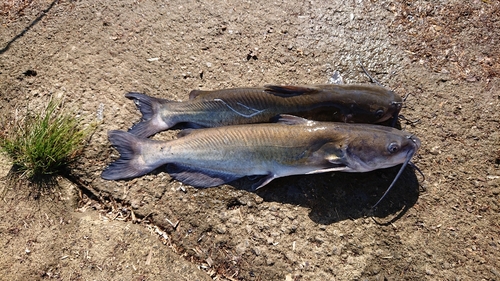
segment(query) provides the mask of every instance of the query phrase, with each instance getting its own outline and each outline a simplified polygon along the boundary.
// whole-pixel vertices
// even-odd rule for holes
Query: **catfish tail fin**
[[[147,166],[141,158],[140,149],[141,142],[152,141],[148,139],[144,140],[132,134],[122,131],[114,130],[108,132],[108,137],[112,145],[117,149],[120,154],[120,158],[108,166],[101,175],[102,178],[108,180],[115,180],[132,178],[140,176],[154,170],[154,168]]]
[[[128,98],[133,100],[137,107],[140,111],[142,115],[142,120],[131,127],[128,132],[141,137],[148,137],[154,134],[167,129],[175,125],[175,122],[169,122],[164,120],[161,115],[161,110],[162,106],[170,102],[170,101],[163,99],[148,96],[144,94],[134,92],[130,92],[125,95]]]

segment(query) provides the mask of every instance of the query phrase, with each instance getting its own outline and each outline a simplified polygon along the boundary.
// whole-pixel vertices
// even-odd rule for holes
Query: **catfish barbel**
[[[126,97],[134,100],[143,116],[142,121],[134,125],[129,132],[142,137],[147,137],[156,133],[170,128],[180,123],[186,123],[192,127],[216,127],[230,125],[271,122],[273,118],[281,114],[290,114],[318,121],[339,121],[349,123],[381,123],[392,117],[396,120],[402,105],[402,98],[392,91],[380,86],[368,84],[350,84],[338,85],[329,85],[299,86],[286,86],[268,85],[261,88],[238,88],[209,91],[192,90],[188,101],[180,102],[174,102],[137,93],[127,93]]]
[[[102,178],[109,180],[117,180],[137,177],[148,173],[165,164],[167,172],[174,178],[184,183],[197,187],[209,187],[223,184],[247,176],[260,179],[252,186],[254,190],[263,187],[275,178],[293,175],[322,173],[334,171],[347,172],[365,172],[404,164],[389,188],[391,188],[403,170],[420,146],[420,140],[409,133],[392,128],[378,125],[354,124],[335,122],[318,122],[284,114],[277,123],[239,125],[202,129],[189,129],[181,131],[178,139],[167,141],[161,141],[138,137],[130,133],[121,131],[109,131],[108,136],[110,141],[120,154],[120,158],[108,166],[102,174]]]

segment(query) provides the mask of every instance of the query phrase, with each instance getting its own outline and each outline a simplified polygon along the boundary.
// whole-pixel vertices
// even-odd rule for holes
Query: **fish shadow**
[[[381,221],[376,220],[376,222],[383,225],[392,223],[402,217],[417,201],[420,191],[420,186],[413,167],[407,166],[393,187],[376,208],[371,208],[380,199],[389,186],[401,167],[397,166],[391,168],[364,173],[331,173],[302,176],[294,176],[277,179],[255,192],[266,201],[283,203],[302,206],[310,209],[309,218],[319,224],[327,225],[344,220],[364,217],[381,218]],[[236,188],[251,191],[251,183],[247,180],[241,180],[230,184]]]
[[[300,206],[310,209],[309,218],[319,224],[326,225],[345,220],[351,220],[366,217],[378,218],[382,220],[375,220],[378,224],[388,225],[398,220],[416,203],[420,192],[420,185],[414,168],[408,165],[387,195],[381,201],[376,208],[372,208],[386,191],[390,185],[400,169],[401,165],[393,167],[364,173],[346,173],[338,172],[308,175],[291,176],[275,179],[267,185],[256,191],[251,187],[259,178],[253,179],[246,177],[228,184],[237,189],[255,193],[268,202],[276,202]],[[167,171],[166,166],[162,166],[151,173],[156,174]]]

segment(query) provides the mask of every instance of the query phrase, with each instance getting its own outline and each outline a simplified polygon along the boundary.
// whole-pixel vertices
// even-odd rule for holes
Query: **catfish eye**
[[[375,114],[377,118],[381,118],[383,117],[385,112],[384,111],[383,109],[379,109],[377,110],[376,110]]]
[[[396,152],[399,151],[400,147],[397,143],[393,142],[389,144],[387,148],[388,152],[391,153],[391,154]]]

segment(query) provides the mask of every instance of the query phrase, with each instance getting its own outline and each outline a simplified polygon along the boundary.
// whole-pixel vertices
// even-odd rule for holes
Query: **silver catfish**
[[[174,102],[137,93],[130,92],[125,96],[133,100],[143,115],[142,121],[134,125],[129,131],[137,136],[147,137],[160,131],[168,129],[180,123],[185,123],[192,127],[215,127],[229,125],[270,122],[280,114],[290,114],[318,121],[337,121],[351,123],[381,123],[392,117],[396,120],[402,105],[402,98],[392,91],[380,86],[368,84],[351,84],[337,85],[330,85],[292,86],[267,85],[260,88],[238,88],[209,91],[194,90],[190,94],[190,100],[182,102]]]
[[[293,175],[321,173],[334,171],[347,172],[365,172],[394,166],[403,163],[402,170],[420,147],[420,140],[412,134],[389,127],[377,125],[351,124],[336,122],[318,122],[284,114],[277,123],[228,126],[196,130],[192,129],[181,131],[178,139],[167,141],[160,141],[143,138],[121,131],[109,131],[108,136],[110,141],[120,154],[120,158],[108,166],[102,174],[102,178],[109,180],[129,179],[143,175],[165,164],[172,177],[184,183],[197,187],[209,187],[223,184],[247,176],[255,176],[260,179],[253,185],[254,190],[260,188],[276,178]]]

